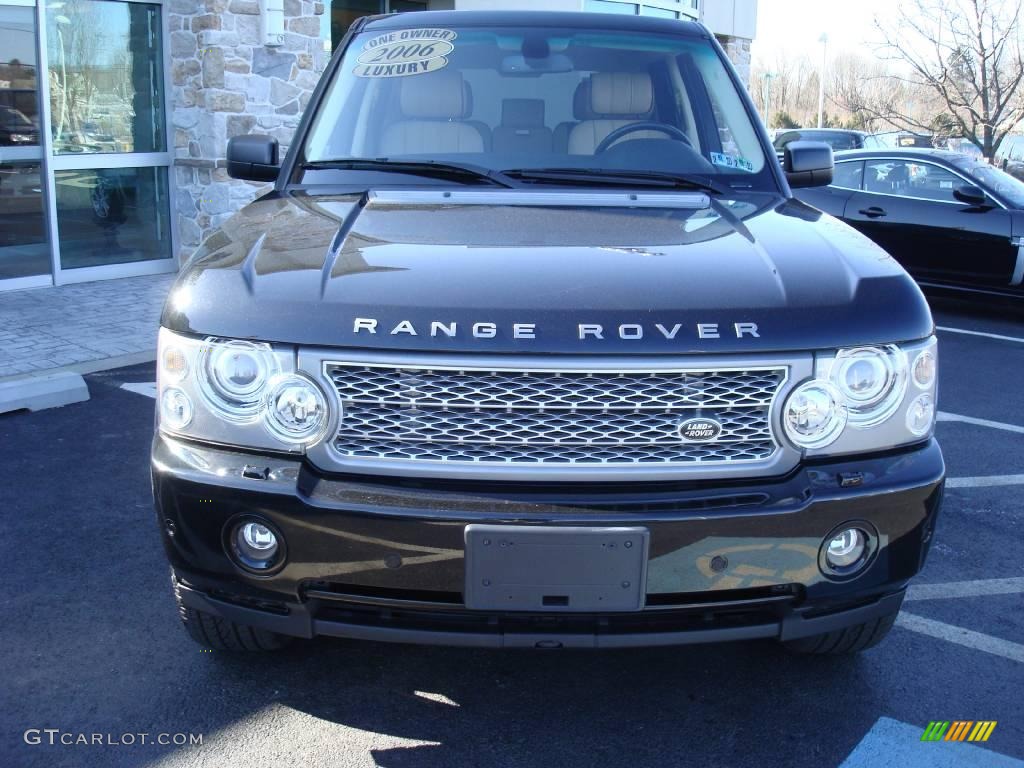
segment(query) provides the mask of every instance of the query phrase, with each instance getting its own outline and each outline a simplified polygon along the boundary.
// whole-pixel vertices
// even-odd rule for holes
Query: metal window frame
[[[166,146],[164,151],[147,153],[91,153],[55,155],[53,151],[51,96],[49,77],[49,51],[47,41],[47,9],[45,0],[0,0],[1,4],[35,8],[37,95],[39,102],[40,140],[40,172],[42,176],[43,200],[50,257],[50,274],[0,281],[0,292],[31,287],[57,286],[88,281],[177,272],[179,268],[179,247],[174,206],[176,187],[173,159],[172,91],[171,70],[169,3],[165,0],[94,0],[98,2],[140,3],[159,7],[161,22],[163,124]],[[61,268],[59,230],[57,218],[55,172],[64,170],[131,169],[161,167],[166,169],[166,189],[170,258],[68,269]]]
[[[902,162],[917,165],[929,165],[954,175],[969,185],[981,188],[1001,209],[1006,210],[1007,206],[989,190],[985,188],[976,180],[969,179],[956,169],[931,160],[919,160],[915,158],[897,157],[873,157],[871,158],[850,158],[837,161],[836,165],[842,163],[861,162],[865,163],[865,170],[861,180],[861,188],[857,189],[835,185],[829,185],[837,189],[892,198],[961,206],[966,204],[955,200],[939,200],[909,195],[901,195],[864,189],[868,162]]]

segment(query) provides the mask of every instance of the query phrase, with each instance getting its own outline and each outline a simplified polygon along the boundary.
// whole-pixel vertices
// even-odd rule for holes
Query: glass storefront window
[[[170,217],[167,189],[167,169],[162,167],[56,171],[55,176],[56,202],[61,268],[68,269],[171,258]]]
[[[677,19],[679,15],[676,11],[645,5],[641,6],[640,13],[642,15],[673,19]]]
[[[48,244],[41,167],[40,128],[35,31],[35,9],[29,6],[0,4],[0,280],[48,274],[52,268]]]
[[[96,0],[58,0],[47,4],[47,37],[53,146],[55,154],[94,153],[159,152],[166,149],[160,18],[160,6],[153,4]]]
[[[327,6],[329,10],[322,16],[321,33],[324,38],[325,50],[330,51],[336,49],[350,26],[359,18],[370,15],[416,11],[454,9],[454,0],[388,0],[329,0]]]
[[[584,10],[590,12],[613,13],[633,15],[637,15],[638,6],[634,3],[619,2],[616,0],[586,0]]]

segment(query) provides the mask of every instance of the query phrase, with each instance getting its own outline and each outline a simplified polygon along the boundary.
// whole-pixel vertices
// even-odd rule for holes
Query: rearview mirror
[[[970,206],[983,206],[987,204],[988,198],[984,191],[975,185],[969,184],[964,184],[954,189],[953,194],[955,199]]]
[[[829,185],[833,179],[834,160],[831,146],[823,142],[803,141],[793,141],[786,145],[783,158],[783,168],[790,186],[794,188],[802,188]]]
[[[236,179],[255,181],[276,181],[280,170],[278,158],[279,146],[277,139],[262,135],[244,135],[233,137],[228,141],[227,152],[227,171],[229,176]]]

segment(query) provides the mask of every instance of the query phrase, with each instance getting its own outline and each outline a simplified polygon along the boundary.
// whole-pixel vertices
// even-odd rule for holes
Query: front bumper
[[[439,483],[381,478],[325,476],[297,459],[254,455],[157,436],[153,448],[153,479],[158,521],[184,604],[242,623],[301,637],[324,635],[379,640],[495,647],[617,647],[662,645],[771,637],[786,640],[826,632],[877,618],[899,608],[907,581],[924,566],[942,495],[944,465],[936,442],[885,455],[804,465],[788,476],[753,482],[525,485],[492,483]],[[470,611],[464,607],[464,529],[471,523],[584,526],[641,526],[650,531],[645,608],[639,611],[607,614],[494,612]],[[254,575],[234,565],[225,553],[225,532],[240,515],[264,517],[285,536],[287,563],[272,576]],[[819,570],[818,555],[824,536],[841,524],[867,521],[878,533],[878,549],[867,569],[849,581],[831,581]]]

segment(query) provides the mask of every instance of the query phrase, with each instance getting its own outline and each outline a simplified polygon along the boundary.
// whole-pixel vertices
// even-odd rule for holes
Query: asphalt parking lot
[[[939,434],[951,480],[932,553],[896,629],[882,645],[855,658],[794,658],[769,642],[618,652],[504,652],[368,644],[330,640],[297,643],[281,656],[239,657],[202,651],[179,627],[152,510],[147,468],[153,406],[145,386],[154,379],[152,364],[89,375],[91,401],[50,411],[0,416],[2,616],[0,765],[7,766],[528,766],[638,766],[685,765],[844,768],[884,764],[1024,768],[1024,315],[1005,308],[935,302],[941,361]],[[26,744],[25,731],[48,728],[125,740],[123,734],[202,734],[202,745],[87,744]],[[986,744],[921,743],[920,734],[931,720],[998,720]]]

